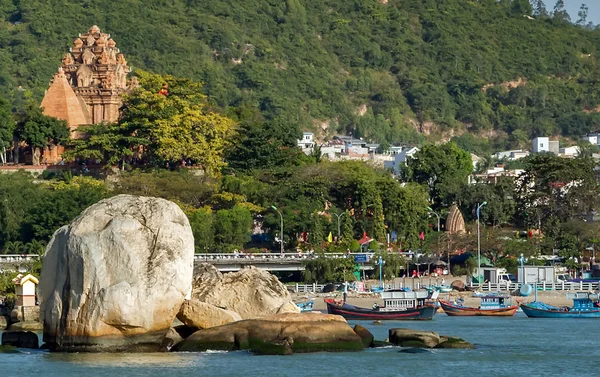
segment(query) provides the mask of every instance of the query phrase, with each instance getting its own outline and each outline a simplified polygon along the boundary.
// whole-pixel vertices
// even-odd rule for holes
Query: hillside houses
[[[359,160],[370,161],[378,165],[384,165],[384,162],[394,160],[394,156],[400,153],[403,147],[392,147],[388,150],[384,152],[380,150],[380,144],[375,143],[371,143],[362,139],[353,138],[352,136],[334,136],[332,140],[319,144],[316,141],[313,132],[304,132],[301,139],[296,141],[298,146],[306,155],[312,154],[317,145],[320,149],[321,155],[331,160]]]
[[[316,141],[315,136],[312,132],[304,132],[301,139],[297,140],[298,147],[309,156],[318,145],[322,156],[330,160],[361,160],[370,162],[389,170],[396,176],[400,175],[402,168],[410,158],[413,158],[420,149],[415,146],[391,146],[386,150],[382,150],[380,144],[372,143],[362,139],[349,136],[337,135],[330,140],[320,144]],[[573,158],[579,155],[581,148],[577,146],[560,147],[559,142],[544,136],[533,138],[531,151],[522,149],[499,151],[490,156],[499,162],[494,168],[490,168],[486,172],[474,173],[470,179],[470,183],[484,182],[497,183],[501,177],[509,177],[516,178],[522,173],[522,169],[505,169],[504,163],[518,160],[526,157],[533,153],[553,153],[564,158]],[[590,133],[583,138],[594,145],[600,146],[600,133]],[[474,170],[482,159],[478,156],[471,154]],[[600,155],[593,156],[600,159]]]

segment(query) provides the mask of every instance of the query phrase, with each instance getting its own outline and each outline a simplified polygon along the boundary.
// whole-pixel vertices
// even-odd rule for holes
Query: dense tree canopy
[[[597,175],[594,169],[596,165],[595,161],[590,158],[565,159],[548,153],[535,155],[528,158],[525,172],[517,182],[516,198],[521,221],[525,223],[541,224],[541,227],[551,235],[558,230],[558,225],[567,221],[579,215],[589,213],[598,206],[598,182]]]
[[[212,110],[206,96],[201,93],[202,85],[186,79],[157,75],[141,71],[137,73],[141,86],[125,97],[121,116],[117,125],[96,125],[78,128],[83,138],[71,140],[68,146],[72,149],[64,156],[72,159],[77,157],[93,158],[105,163],[114,164],[136,155],[138,160],[160,165],[168,164],[179,165],[182,161],[200,165],[209,175],[218,175],[225,164],[224,157],[227,150],[232,144],[236,126],[233,120]],[[163,87],[166,95],[159,93]]]
[[[426,145],[411,158],[408,159],[405,170],[403,173],[405,181],[413,181],[422,185],[427,189],[430,197],[435,206],[450,206],[457,198],[461,190],[467,183],[469,175],[473,173],[473,165],[471,157],[469,153],[460,148],[455,143],[452,142],[441,145]]]
[[[452,128],[456,134],[467,129],[493,136],[491,143],[499,147],[518,146],[524,140],[510,137],[516,130],[527,137],[544,134],[578,136],[599,126],[600,91],[597,84],[600,32],[584,24],[585,12],[575,18],[577,25],[570,24],[564,7],[523,0],[461,0],[319,1],[293,0],[278,2],[255,0],[236,3],[200,0],[92,2],[77,0],[59,7],[40,0],[0,2],[0,83],[15,99],[18,86],[40,98],[61,57],[77,34],[96,24],[112,35],[133,66],[161,73],[191,78],[204,83],[202,91],[222,109],[244,107],[257,116],[267,133],[259,137],[276,139],[284,145],[292,145],[300,130],[317,130],[326,136],[339,132],[365,137],[385,144],[422,142],[422,131],[433,131],[434,137]],[[166,138],[172,129],[167,122],[159,137]],[[175,158],[172,154],[162,151],[163,158]],[[189,140],[184,132],[178,142]]]

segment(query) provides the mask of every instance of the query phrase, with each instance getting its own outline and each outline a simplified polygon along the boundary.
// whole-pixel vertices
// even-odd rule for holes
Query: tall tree
[[[394,232],[397,234],[397,238],[402,244],[403,249],[417,248],[421,242],[419,236],[420,232],[425,231],[427,226],[427,218],[428,196],[426,190],[421,186],[413,183],[401,186],[396,183],[388,183],[385,181],[378,183],[382,190],[382,202],[386,212],[385,225],[389,233]]]
[[[34,102],[28,104],[27,108],[18,121],[16,129],[17,139],[23,141],[31,148],[33,165],[39,165],[41,154],[44,148],[54,145],[61,144],[68,139],[70,132],[66,122],[55,118],[44,115],[39,107]]]
[[[204,253],[211,252],[214,245],[214,240],[215,234],[213,214],[212,210],[209,208],[201,208],[197,209],[193,209],[186,211],[194,237],[194,240],[196,253]]]
[[[552,154],[536,154],[526,160],[525,172],[519,177],[516,183],[516,190],[517,212],[522,223],[541,223],[543,231],[552,237],[557,234],[559,225],[567,220],[592,212],[598,205],[597,193],[599,188],[595,170],[595,162],[590,158],[582,158],[568,159],[559,157]]]
[[[548,16],[548,12],[544,3],[543,0],[532,0],[533,15],[537,16],[538,17],[546,17]]]
[[[564,0],[557,0],[553,10],[553,15],[554,19],[561,21],[568,22],[572,21],[568,13],[565,8],[565,5]]]
[[[130,133],[128,129],[117,124],[96,124],[98,125],[82,126],[78,127],[78,132],[81,136],[80,138],[70,139],[66,142],[67,151],[62,156],[67,160],[73,160],[77,158],[90,159],[98,160],[110,165],[121,163],[123,167],[125,162],[133,156],[135,150],[148,144],[148,140]]]
[[[133,155],[134,152],[141,152],[141,157],[152,163],[163,165],[167,163],[179,165],[182,160],[188,160],[203,167],[208,175],[219,175],[221,167],[225,166],[224,156],[231,144],[236,131],[236,125],[231,119],[216,112],[207,98],[202,92],[202,85],[187,79],[152,74],[141,71],[137,71],[141,86],[125,98],[122,116],[118,124],[102,128],[96,125],[87,128],[81,140],[71,141],[72,151],[66,155],[71,158],[81,157],[101,159],[108,163],[115,163]]]
[[[513,0],[512,6],[511,9],[512,13],[522,16],[524,15],[529,16],[532,14],[532,5],[531,5],[529,0]]]
[[[440,145],[428,145],[414,155],[414,158],[408,159],[403,178],[407,181],[412,181],[425,186],[428,190],[431,199],[435,206],[450,206],[460,191],[463,185],[467,183],[468,177],[473,171],[473,166],[471,157],[469,153],[461,149],[454,143],[451,142]]]
[[[13,136],[15,128],[15,122],[10,103],[2,97],[0,97],[0,163],[6,164],[7,160],[7,148],[10,148],[11,144],[13,140]]]
[[[582,4],[578,12],[578,17],[579,17],[576,23],[577,25],[582,26],[587,26],[587,21],[588,13],[589,9],[586,4]]]
[[[251,212],[247,209],[237,205],[230,210],[220,210],[216,212],[214,231],[215,229],[215,238],[222,251],[231,251],[236,248],[243,248],[244,244],[250,240],[251,230],[253,220]]]

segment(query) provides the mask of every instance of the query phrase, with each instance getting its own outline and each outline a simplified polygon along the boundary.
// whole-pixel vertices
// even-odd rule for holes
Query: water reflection
[[[69,363],[83,365],[90,367],[134,367],[138,366],[160,368],[186,368],[192,366],[198,366],[202,364],[202,354],[168,353],[51,353],[49,352],[44,355],[46,360],[50,362]]]

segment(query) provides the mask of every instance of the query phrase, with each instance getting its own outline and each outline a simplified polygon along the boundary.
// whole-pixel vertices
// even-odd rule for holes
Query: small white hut
[[[24,276],[20,273],[17,277],[12,280],[16,287],[16,292],[17,298],[15,306],[36,306],[36,286],[39,284],[39,280],[31,274]]]

